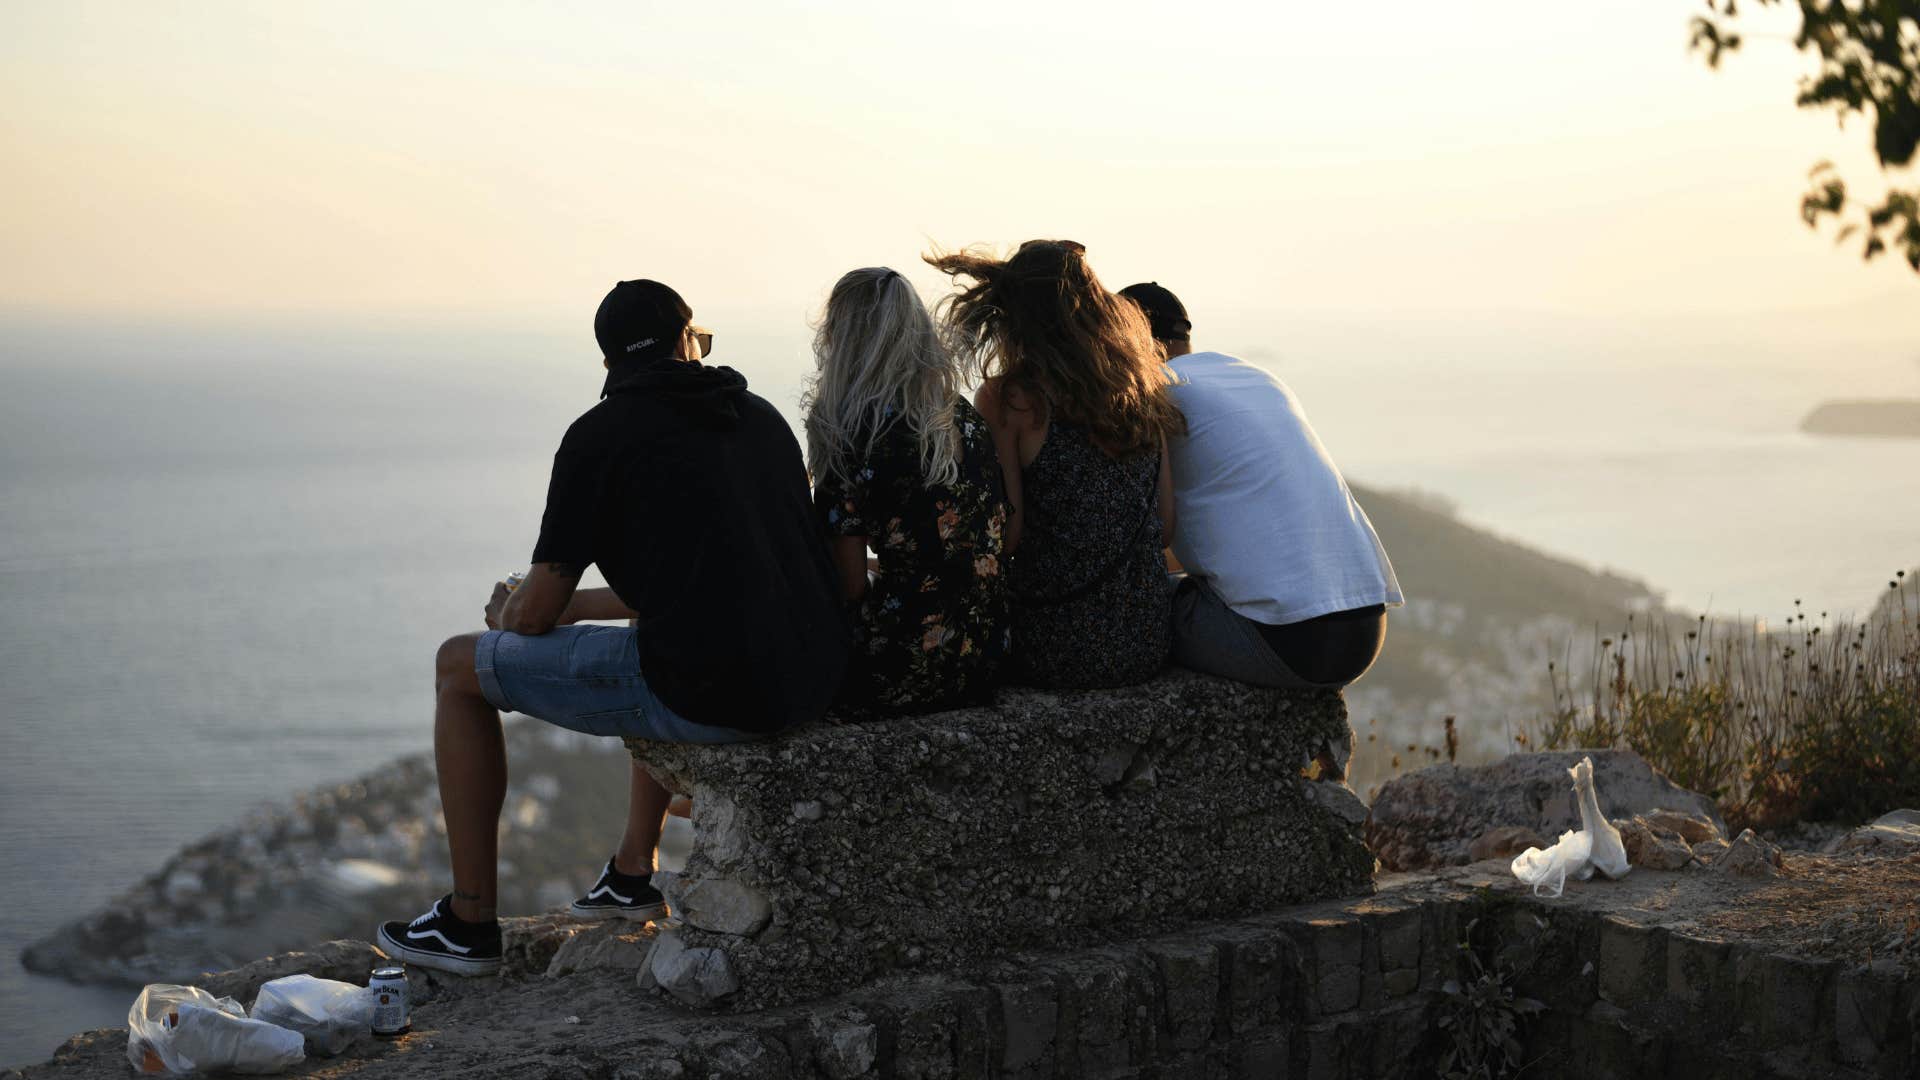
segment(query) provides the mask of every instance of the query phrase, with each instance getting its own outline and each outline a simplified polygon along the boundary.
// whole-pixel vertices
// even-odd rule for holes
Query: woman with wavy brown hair
[[[930,264],[954,277],[961,289],[941,303],[950,348],[981,382],[974,403],[990,427],[1008,475],[1008,498],[1015,511],[1007,536],[1009,584],[1013,597],[1013,655],[1020,676],[1036,685],[1067,688],[1120,686],[1147,680],[1165,663],[1170,647],[1170,589],[1162,552],[1175,528],[1166,439],[1185,431],[1185,421],[1173,402],[1148,322],[1135,305],[1108,292],[1086,263],[1084,246],[1070,241],[1034,240],[1003,259],[978,249],[926,256]]]

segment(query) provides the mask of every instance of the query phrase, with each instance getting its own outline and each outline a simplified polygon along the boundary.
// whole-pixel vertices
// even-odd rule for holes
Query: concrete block
[[[1666,995],[1671,1000],[1706,1012],[1723,1015],[1734,1007],[1732,961],[1725,943],[1675,934],[1669,936],[1666,948]]]
[[[1601,924],[1598,967],[1600,997],[1615,1005],[1628,1006],[1659,997],[1665,979],[1655,982],[1654,972],[1664,970],[1664,966],[1655,963],[1661,944],[1657,933],[1619,917],[1608,917]]]
[[[1162,1015],[1169,1044],[1176,1049],[1189,1050],[1204,1047],[1212,1037],[1220,994],[1219,951],[1211,942],[1176,942],[1150,943],[1145,950],[1155,963],[1163,990]]]
[[[1229,974],[1227,998],[1229,1032],[1240,1035],[1281,1022],[1294,1011],[1301,972],[1300,954],[1292,940],[1277,930],[1260,927],[1248,927],[1216,938],[1225,954]]]
[[[1417,969],[1420,965],[1422,918],[1418,908],[1410,907],[1386,912],[1368,921],[1378,944],[1379,963],[1382,972],[1408,968]]]
[[[999,1019],[1003,1035],[999,1066],[1002,1075],[1009,1078],[1048,1077],[1053,1073],[1059,1009],[1056,988],[1051,978],[1043,976],[1020,981],[996,982],[993,987],[999,1002]]]
[[[1092,1076],[1105,1075],[1135,1064],[1135,1007],[1139,998],[1126,964],[1110,954],[1095,953],[1053,966],[1059,994],[1059,1032],[1057,1044],[1063,1073]]]
[[[952,1002],[938,995],[914,995],[896,1001],[892,1071],[895,1080],[956,1080],[960,1076],[957,1041],[958,1020]]]
[[[1403,968],[1384,972],[1383,982],[1386,995],[1390,998],[1399,998],[1413,993],[1419,986],[1419,969]]]
[[[1307,974],[1313,989],[1312,1006],[1318,1015],[1329,1015],[1350,1010],[1359,1005],[1362,991],[1361,964],[1363,953],[1363,929],[1357,918],[1328,916],[1284,923],[1308,960]]]
[[[1836,1054],[1841,1061],[1851,1065],[1866,1067],[1874,1064],[1880,1057],[1888,1041],[1900,990],[1899,968],[1893,964],[1888,972],[1877,972],[1863,965],[1840,972],[1836,980],[1834,1003]]]
[[[1761,1015],[1763,1044],[1775,1047],[1807,1047],[1819,1055],[1832,1040],[1835,996],[1828,983],[1833,966],[1824,962],[1784,956],[1772,956],[1765,960],[1765,1008]]]
[[[1233,1076],[1242,1080],[1286,1080],[1289,1070],[1289,1041],[1284,1031],[1268,1031],[1254,1034],[1238,1043]]]

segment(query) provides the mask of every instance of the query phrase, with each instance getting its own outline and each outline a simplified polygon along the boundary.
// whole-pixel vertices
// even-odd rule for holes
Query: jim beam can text
[[[410,1032],[410,1020],[408,1004],[408,985],[404,968],[395,966],[374,969],[368,983],[368,991],[373,1001],[371,1032],[375,1037],[394,1038]]]

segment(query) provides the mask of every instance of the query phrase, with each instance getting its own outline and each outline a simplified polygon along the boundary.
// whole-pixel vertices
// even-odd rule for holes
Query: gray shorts
[[[688,720],[673,712],[649,687],[640,667],[637,633],[629,627],[570,624],[533,637],[495,630],[482,634],[476,646],[475,670],[484,697],[498,709],[526,714],[562,727],[592,735],[625,736],[678,743],[722,743],[758,739],[761,735]]]
[[[1375,624],[1365,612],[1354,612],[1361,617],[1357,626],[1327,626],[1335,655],[1333,666],[1342,676],[1328,681],[1314,681],[1299,674],[1275,650],[1270,640],[1275,630],[1234,611],[1204,577],[1175,574],[1178,583],[1173,602],[1173,661],[1181,666],[1257,686],[1282,689],[1336,689],[1350,684],[1363,674],[1377,656],[1384,636],[1384,613]],[[1318,628],[1312,621],[1289,628],[1317,632]]]

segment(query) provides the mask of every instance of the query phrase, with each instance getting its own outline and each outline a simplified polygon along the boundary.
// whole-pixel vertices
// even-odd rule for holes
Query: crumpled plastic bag
[[[1582,831],[1591,837],[1590,865],[1586,873],[1580,875],[1584,881],[1595,869],[1612,880],[1624,877],[1631,869],[1621,834],[1601,811],[1594,782],[1592,760],[1588,755],[1569,770],[1574,782],[1574,790],[1582,821]]]
[[[218,998],[197,987],[151,983],[142,990],[128,1012],[128,1058],[137,1072],[179,1075],[219,1070],[258,1074],[279,1072],[304,1060],[303,1038],[300,1033],[247,1017],[242,1007],[233,998]]]
[[[370,1034],[373,1002],[366,988],[342,981],[323,979],[306,974],[297,974],[269,981],[261,987],[251,1011],[252,1018],[295,1031],[304,1036],[308,1051],[325,1056],[337,1055],[358,1038]]]
[[[1596,869],[1613,880],[1622,877],[1631,869],[1620,833],[1601,812],[1594,782],[1591,756],[1586,756],[1568,770],[1574,784],[1573,790],[1582,822],[1582,829],[1564,832],[1557,843],[1546,849],[1529,848],[1512,860],[1511,869],[1518,880],[1531,886],[1533,894],[1558,898],[1563,894],[1565,881],[1570,876],[1583,881],[1592,877]]]
[[[1591,874],[1592,835],[1584,831],[1569,830],[1563,833],[1558,842],[1546,849],[1529,848],[1514,859],[1510,867],[1516,878],[1532,887],[1533,894],[1556,898],[1562,895],[1566,878],[1571,874],[1579,879]]]

